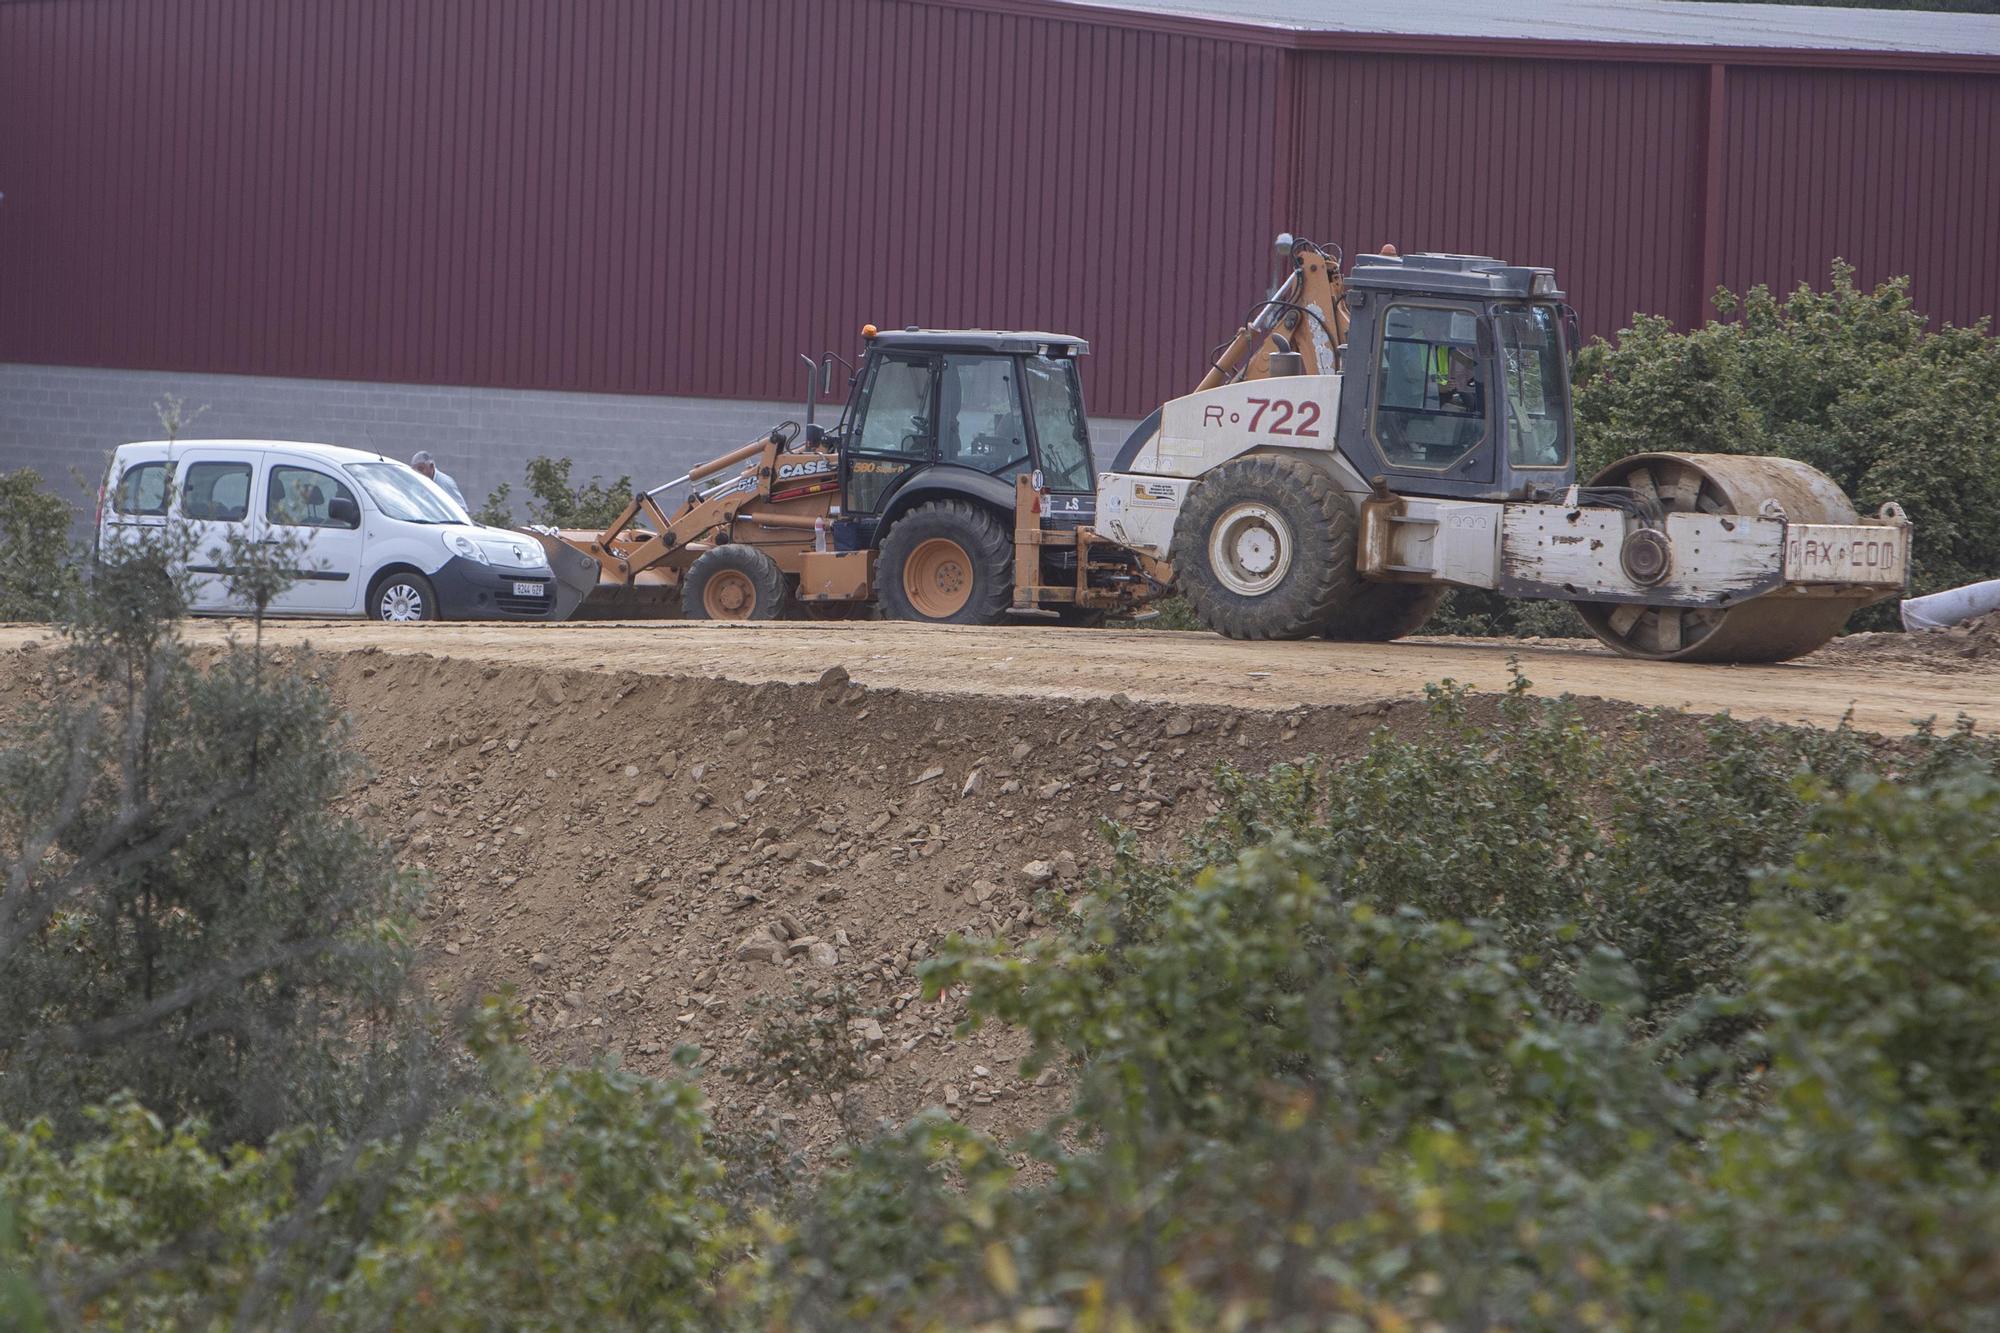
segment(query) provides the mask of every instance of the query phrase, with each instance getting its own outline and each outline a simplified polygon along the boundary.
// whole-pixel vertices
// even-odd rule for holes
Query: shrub
[[[72,512],[69,504],[44,490],[41,477],[25,468],[0,476],[0,621],[45,621],[54,617],[77,585],[78,560],[70,539]]]
[[[0,1117],[48,1117],[64,1136],[83,1130],[82,1110],[125,1089],[166,1121],[199,1116],[226,1142],[259,1140],[303,1118],[342,1117],[362,1098],[372,1040],[397,1040],[391,1020],[404,997],[410,951],[399,920],[414,904],[414,885],[399,877],[380,844],[332,807],[357,771],[342,716],[324,687],[300,672],[276,669],[253,638],[200,663],[180,639],[176,614],[185,601],[169,544],[106,553],[34,690],[38,699],[0,732]],[[247,548],[231,560],[285,559]]]
[[[529,497],[529,522],[560,528],[602,530],[623,511],[634,493],[630,476],[620,476],[608,486],[595,476],[585,485],[571,483],[572,459],[536,456],[527,465],[526,486]],[[479,521],[497,526],[512,525],[511,488],[504,483],[491,493],[478,515]]]

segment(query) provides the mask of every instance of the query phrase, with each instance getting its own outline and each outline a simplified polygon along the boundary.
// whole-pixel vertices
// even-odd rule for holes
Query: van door
[[[338,614],[354,612],[362,597],[364,534],[356,490],[338,477],[329,466],[299,457],[276,454],[267,456],[265,481],[260,488],[263,540],[272,544],[290,542],[296,547],[295,580],[276,597],[270,610],[279,614]]]
[[[100,523],[98,551],[106,553],[143,541],[166,527],[174,465],[162,455],[133,454],[116,457],[109,479]]]
[[[177,469],[175,510],[189,533],[190,608],[196,611],[216,612],[249,609],[233,599],[228,586],[229,539],[252,537],[251,500],[261,459],[254,454],[191,446],[181,453]]]

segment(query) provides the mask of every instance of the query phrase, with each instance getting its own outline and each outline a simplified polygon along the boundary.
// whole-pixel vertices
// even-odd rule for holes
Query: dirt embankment
[[[535,1053],[553,1062],[615,1049],[632,1068],[663,1074],[681,1042],[703,1048],[702,1080],[725,1123],[781,1120],[802,1148],[823,1149],[838,1131],[826,1107],[797,1110],[745,1075],[760,999],[844,982],[881,1018],[860,1032],[871,1074],[858,1090],[867,1114],[903,1117],[935,1104],[1003,1135],[1041,1122],[1061,1092],[1018,1079],[1019,1035],[1001,1030],[959,1038],[960,999],[921,1000],[915,968],[949,933],[1022,935],[1036,928],[1035,889],[1055,888],[1054,909],[1109,857],[1096,822],[1117,818],[1163,855],[1211,810],[1218,760],[1257,770],[1284,758],[1355,753],[1378,726],[1409,734],[1426,724],[1420,685],[1446,676],[1504,687],[1510,645],[1246,645],[1201,636],[1017,630],[942,632],[907,626],[533,627],[278,626],[272,639],[324,649],[312,663],[347,707],[374,774],[351,804],[434,884],[424,931],[426,979],[446,999],[511,984],[528,1007]],[[1521,653],[1542,693],[1656,676],[1673,684],[1666,705],[1696,693],[1710,710],[1832,724],[1853,703],[1860,724],[1899,733],[1909,718],[1969,711],[1988,728],[2000,720],[1995,656],[1966,657],[1958,640],[1891,637],[1900,656],[1849,643],[1789,668],[1657,667],[1554,644]],[[1632,704],[1587,698],[1586,716],[1617,726]],[[19,681],[36,654],[10,654],[0,673]],[[0,628],[0,651],[38,635]]]
[[[1217,760],[1260,766],[1285,757],[1353,752],[1376,725],[1418,726],[1420,702],[1254,713],[1110,701],[945,698],[858,686],[838,670],[816,685],[760,685],[446,661],[363,650],[321,660],[376,771],[353,802],[435,886],[425,936],[429,982],[445,998],[510,983],[527,1005],[538,1055],[569,1061],[614,1048],[636,1069],[663,1073],[680,1042],[705,1051],[703,1081],[723,1116],[785,1117],[808,1148],[825,1147],[836,1127],[825,1108],[793,1109],[741,1074],[762,998],[843,981],[881,1015],[878,1034],[864,1026],[871,1076],[860,1092],[869,1113],[902,1117],[936,1104],[1003,1133],[1041,1121],[1056,1094],[1014,1076],[1022,1048],[1014,1033],[954,1034],[963,1010],[955,996],[923,1003],[914,971],[948,933],[1020,935],[1034,928],[1036,888],[1074,889],[1109,853],[1096,821],[1116,817],[1162,848],[1208,813]]]

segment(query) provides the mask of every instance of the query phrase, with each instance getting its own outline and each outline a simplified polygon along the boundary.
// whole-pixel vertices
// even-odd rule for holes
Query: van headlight
[[[463,534],[453,533],[445,537],[447,548],[454,553],[483,565],[490,564],[489,559],[479,544]]]

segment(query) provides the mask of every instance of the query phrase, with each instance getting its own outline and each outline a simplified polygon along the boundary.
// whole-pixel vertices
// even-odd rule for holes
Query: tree
[[[624,510],[632,495],[631,477],[622,475],[608,486],[594,476],[587,485],[571,483],[572,459],[537,456],[528,463],[526,485],[530,500],[530,521],[543,526],[602,530]],[[477,516],[479,521],[500,526],[512,525],[511,487],[503,482],[490,495]]]
[[[43,488],[41,476],[26,468],[0,476],[0,620],[43,621],[54,616],[77,585],[77,558],[70,541],[71,507]]]
[[[397,872],[379,842],[333,806],[358,771],[341,714],[324,687],[304,673],[278,668],[254,637],[201,661],[180,638],[182,535],[169,532],[153,543],[107,549],[60,624],[61,644],[26,688],[33,702],[0,731],[0,1119],[46,1117],[65,1137],[85,1131],[84,1109],[126,1089],[168,1120],[200,1115],[223,1142],[256,1142],[302,1119],[342,1125],[366,1104],[363,1087],[410,1035],[394,1021],[406,991],[411,950],[402,921],[415,903],[415,884]],[[227,556],[247,601],[262,607],[281,583],[288,552],[243,542]]]

